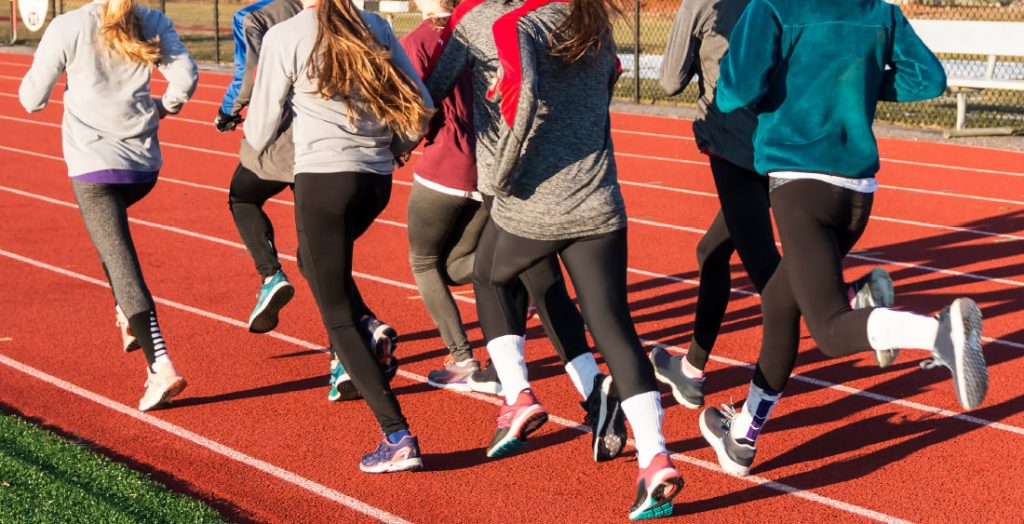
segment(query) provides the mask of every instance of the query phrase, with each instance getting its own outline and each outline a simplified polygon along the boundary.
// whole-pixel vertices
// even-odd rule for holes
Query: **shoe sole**
[[[469,392],[474,390],[466,383],[446,383],[438,382],[428,379],[427,383],[432,386],[439,389],[445,389],[453,391],[464,392]]]
[[[171,400],[185,390],[188,384],[184,378],[179,378],[166,389],[165,389],[158,401],[147,407],[138,406],[140,411],[145,412],[167,405]]]
[[[500,383],[496,382],[476,382],[471,378],[467,379],[467,384],[470,390],[480,393],[488,394],[498,396],[502,395],[502,389]]]
[[[525,444],[529,435],[535,432],[547,422],[548,418],[548,413],[542,410],[529,415],[522,424],[518,433],[510,432],[504,441],[500,442],[495,446],[488,450],[487,455],[490,458],[498,458],[510,456],[519,452]]]
[[[338,393],[338,397],[332,398],[330,394],[327,399],[332,402],[356,400],[362,397],[351,380],[341,382],[338,386],[334,387]]]
[[[281,282],[271,290],[271,296],[267,299],[262,308],[255,311],[251,315],[248,328],[250,332],[259,334],[266,333],[273,330],[279,323],[279,311],[288,304],[295,294],[295,289],[289,282]]]
[[[622,406],[618,402],[610,412],[608,402],[611,391],[612,380],[606,378],[602,383],[601,390],[599,415],[597,423],[593,429],[593,449],[595,462],[602,462],[614,459],[620,454],[624,446],[624,439],[613,433],[614,420]],[[605,453],[601,450],[602,444],[604,445]]]
[[[955,365],[953,376],[955,392],[962,407],[967,410],[975,408],[982,403],[987,393],[989,376],[982,349],[982,313],[974,301],[967,298],[956,299],[950,311],[950,320],[953,326],[960,326],[960,337],[954,336],[953,344]]]
[[[737,463],[730,459],[724,447],[724,443],[722,438],[718,438],[706,424],[703,411],[699,418],[699,424],[701,433],[704,439],[715,451],[719,465],[727,474],[738,477],[745,477],[749,475],[750,468]]]
[[[394,463],[386,463],[375,466],[369,467],[360,464],[360,471],[373,474],[392,473],[417,470],[424,468],[422,458],[412,458]]]
[[[674,508],[672,501],[681,491],[684,486],[684,479],[680,476],[670,478],[661,480],[654,489],[650,491],[644,504],[640,507],[630,512],[629,520],[641,520],[657,518],[662,518],[672,516]]]

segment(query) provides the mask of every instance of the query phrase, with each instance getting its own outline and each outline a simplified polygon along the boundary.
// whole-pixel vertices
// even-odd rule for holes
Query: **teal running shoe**
[[[248,325],[249,331],[255,333],[265,333],[274,329],[279,323],[278,312],[294,297],[295,289],[282,271],[279,271],[261,286],[257,299],[257,303],[249,318]]]
[[[332,402],[343,400],[354,400],[361,397],[350,377],[339,360],[331,363],[330,382],[331,388],[327,399]]]

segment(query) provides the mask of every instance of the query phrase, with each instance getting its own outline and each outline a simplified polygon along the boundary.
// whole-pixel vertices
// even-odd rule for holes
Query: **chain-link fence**
[[[696,83],[691,84],[682,94],[670,98],[665,96],[657,82],[659,69],[679,0],[623,0],[625,15],[615,23],[615,34],[624,73],[616,88],[617,97],[642,103],[684,105],[693,104],[697,95]],[[248,0],[149,0],[141,2],[165,11],[175,22],[176,27],[197,60],[231,62],[234,48],[231,36],[231,20],[235,12],[248,4]],[[1024,22],[1024,0],[891,0],[899,4],[909,19],[924,19]],[[968,95],[967,127],[1007,126],[1024,130],[1024,91],[986,89]],[[890,122],[937,127],[952,127],[956,113],[956,98],[948,94],[935,100],[910,104],[880,104],[878,119]],[[939,55],[951,76],[981,76],[987,67],[985,55]],[[1024,80],[1024,58],[1000,57],[993,78]],[[411,30],[421,20],[417,13],[387,13],[399,37]],[[11,2],[0,0],[0,41],[10,41]],[[51,0],[51,12],[63,12],[83,6],[89,0]],[[18,42],[34,46],[41,34],[20,31]]]

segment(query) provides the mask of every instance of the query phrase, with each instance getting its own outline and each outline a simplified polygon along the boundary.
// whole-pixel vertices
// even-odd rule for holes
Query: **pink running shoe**
[[[165,405],[187,387],[187,381],[177,373],[172,363],[168,362],[163,364],[157,364],[157,372],[148,371],[148,378],[145,384],[146,391],[139,403],[138,410],[145,412]]]
[[[492,458],[505,457],[516,453],[522,448],[528,435],[539,429],[548,419],[548,414],[535,398],[531,390],[527,389],[520,393],[515,404],[502,406],[497,421],[498,427],[495,435],[487,449],[487,457]]]
[[[125,353],[131,352],[141,348],[129,325],[128,319],[119,306],[115,306],[116,316],[116,325],[120,330],[122,342],[122,347]]]
[[[640,470],[637,482],[637,495],[629,513],[630,520],[637,520],[672,516],[673,511],[672,499],[681,491],[684,484],[683,478],[673,465],[667,452],[656,455],[649,466]]]
[[[461,362],[456,362],[449,356],[445,361],[443,368],[430,371],[427,377],[427,382],[432,386],[439,388],[445,388],[457,391],[472,391],[468,382],[469,378],[472,374],[480,369],[479,362],[474,359],[467,359]]]

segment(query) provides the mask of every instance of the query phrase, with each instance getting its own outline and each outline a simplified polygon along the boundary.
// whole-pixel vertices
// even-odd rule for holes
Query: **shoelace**
[[[730,399],[730,404],[724,404],[726,403],[721,404],[721,411],[725,418],[723,422],[723,427],[730,430],[732,421],[738,414],[734,406],[734,402]]]
[[[920,362],[919,365],[921,369],[933,369],[939,367],[946,367],[947,365],[944,360],[937,356],[933,356],[935,357],[925,359]]]

